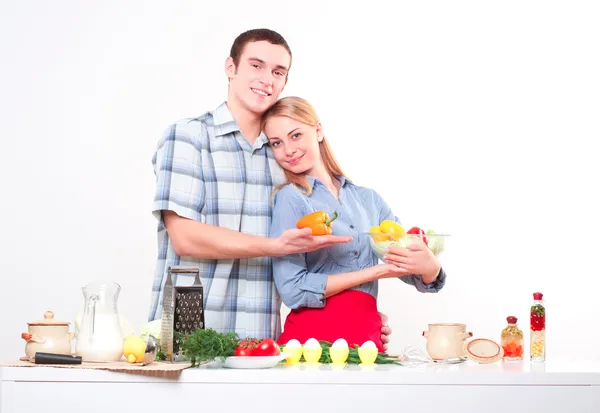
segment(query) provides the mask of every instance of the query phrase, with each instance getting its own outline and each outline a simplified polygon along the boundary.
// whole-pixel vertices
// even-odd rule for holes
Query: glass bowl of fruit
[[[431,230],[426,231],[416,226],[406,230],[397,222],[389,220],[384,220],[377,226],[371,228],[368,234],[371,246],[378,258],[383,261],[386,254],[391,247],[400,248],[406,248],[410,245],[416,243],[420,243],[424,244],[432,251],[435,256],[439,256],[445,249],[445,240],[449,235],[435,232]]]

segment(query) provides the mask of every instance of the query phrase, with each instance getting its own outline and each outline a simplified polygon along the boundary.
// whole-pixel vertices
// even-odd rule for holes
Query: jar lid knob
[[[53,319],[54,317],[54,313],[51,311],[46,311],[44,314],[44,319]]]
[[[507,322],[511,324],[516,324],[517,320],[517,317],[513,316],[508,316],[507,318]]]
[[[542,300],[543,294],[540,292],[537,292],[533,293],[534,300]]]

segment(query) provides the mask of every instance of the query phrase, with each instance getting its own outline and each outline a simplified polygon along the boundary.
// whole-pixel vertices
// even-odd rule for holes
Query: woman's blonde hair
[[[277,116],[284,116],[313,127],[317,127],[320,123],[317,113],[313,106],[307,101],[299,97],[286,97],[279,100],[262,115],[261,128],[263,130],[269,118]],[[324,135],[319,145],[321,157],[328,172],[334,176],[345,176],[333,154]],[[304,191],[305,195],[310,195],[312,191],[305,174],[296,174],[285,169],[284,170],[287,182],[275,188],[275,192],[288,183],[294,184],[298,188]]]

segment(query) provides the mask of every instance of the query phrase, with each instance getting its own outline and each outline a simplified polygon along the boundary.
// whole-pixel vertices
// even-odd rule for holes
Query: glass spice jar
[[[546,358],[546,344],[545,340],[546,332],[545,326],[546,322],[546,310],[542,299],[544,294],[537,292],[533,294],[534,298],[534,302],[530,310],[530,360],[533,362],[545,362]]]
[[[508,325],[502,330],[501,337],[501,342],[504,352],[504,360],[512,361],[513,360],[522,360],[524,351],[523,346],[523,332],[517,325],[517,318],[513,316],[509,316],[507,319]]]

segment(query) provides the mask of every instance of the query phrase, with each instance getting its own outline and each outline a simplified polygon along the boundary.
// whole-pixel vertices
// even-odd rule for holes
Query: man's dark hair
[[[240,34],[236,39],[235,39],[230,51],[230,56],[233,60],[236,67],[239,65],[239,61],[245,47],[248,43],[253,42],[266,41],[274,45],[281,45],[286,49],[290,56],[290,63],[292,55],[290,48],[285,39],[278,33],[269,29],[253,29]]]

